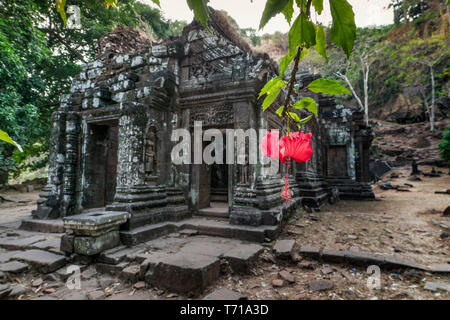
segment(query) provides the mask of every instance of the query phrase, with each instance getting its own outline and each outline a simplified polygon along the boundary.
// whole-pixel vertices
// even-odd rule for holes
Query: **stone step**
[[[23,220],[19,228],[19,229],[24,230],[36,232],[49,233],[64,233],[64,228],[62,219],[52,220],[44,220],[30,219],[26,219],[24,220]]]
[[[229,218],[229,210],[228,206],[223,206],[225,207],[213,207],[202,209],[199,210],[198,214],[199,216],[210,217],[222,218],[226,219]]]
[[[266,238],[274,240],[280,231],[280,226],[267,226],[265,225],[256,227],[239,225],[230,225],[228,220],[209,219],[202,217],[195,217],[177,222],[167,222],[156,224],[148,225],[134,229],[130,231],[121,231],[120,234],[122,243],[127,246],[131,246],[151,240],[155,239],[162,236],[185,229],[197,230],[202,235],[214,236],[262,243]]]
[[[228,195],[216,194],[212,194],[211,197],[211,201],[220,202],[227,202],[228,200]]]

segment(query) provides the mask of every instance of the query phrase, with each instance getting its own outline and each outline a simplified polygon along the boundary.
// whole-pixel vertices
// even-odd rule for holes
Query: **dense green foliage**
[[[50,115],[58,107],[60,96],[69,91],[72,77],[80,72],[80,64],[92,60],[95,56],[95,45],[98,38],[111,31],[118,25],[137,27],[153,34],[156,39],[163,38],[180,33],[186,23],[167,21],[163,19],[160,11],[135,0],[121,0],[115,8],[106,9],[103,1],[81,0],[62,1],[66,7],[73,4],[80,7],[82,29],[71,29],[66,27],[53,1],[43,1],[15,0],[0,2],[0,130],[6,131],[12,139],[23,146],[24,152],[15,151],[13,146],[0,141],[0,185],[4,182],[5,173],[10,170],[17,174],[26,167],[24,160],[39,157],[39,162],[26,162],[26,166],[38,167],[46,164],[46,159],[39,156],[48,150],[50,131]]]
[[[439,145],[441,157],[444,160],[450,162],[450,127],[449,125],[443,135],[443,139],[440,143]]]

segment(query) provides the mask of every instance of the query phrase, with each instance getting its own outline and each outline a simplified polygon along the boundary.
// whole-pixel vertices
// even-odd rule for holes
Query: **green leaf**
[[[282,13],[283,13],[288,23],[291,24],[292,18],[294,12],[293,5],[293,0],[289,0],[285,7],[284,8]]]
[[[350,91],[344,86],[338,82],[336,81],[325,79],[317,79],[308,85],[308,89],[313,92],[317,93],[321,93],[331,95],[342,94],[346,94],[351,95]]]
[[[299,101],[296,103],[295,103],[293,107],[297,109],[306,109],[317,116],[318,116],[318,111],[317,104],[315,100],[309,97],[304,97]]]
[[[300,120],[299,123],[300,124],[302,124],[306,123],[312,119],[313,115],[311,115],[305,118]]]
[[[353,49],[356,37],[356,33],[355,16],[351,5],[345,0],[329,0],[330,4],[331,12],[333,20],[332,26],[330,30],[330,39],[335,43],[342,48],[348,57],[350,56]]]
[[[267,0],[266,4],[260,23],[259,30],[263,29],[270,19],[282,12],[283,12],[286,7],[286,6],[290,0]]]
[[[210,30],[208,24],[209,18],[210,20],[209,13],[209,12],[207,4],[210,0],[187,0],[188,5],[190,9],[194,12],[194,16],[196,20],[200,22],[207,30]]]
[[[294,59],[296,55],[296,51],[291,51],[286,55],[284,56],[280,62],[280,77],[283,77],[286,71],[293,59]]]
[[[327,52],[326,54],[327,45],[325,33],[323,26],[319,25],[317,25],[316,28],[316,43],[315,47],[314,47],[317,52],[318,53],[328,61]]]
[[[60,15],[64,23],[64,25],[67,25],[67,19],[65,9],[66,0],[57,0],[57,6],[56,4],[57,11]]]
[[[276,114],[278,114],[281,118],[283,113],[284,107],[285,106],[280,107],[276,112]]]
[[[261,92],[265,92],[261,94],[267,93],[267,95],[263,103],[263,111],[264,111],[272,105],[272,104],[276,99],[280,93],[281,89],[287,85],[287,81],[283,81],[278,77],[273,79],[265,86]],[[270,83],[271,81],[274,80],[274,81],[271,85]]]
[[[301,122],[300,121],[300,118],[296,113],[290,112],[289,113],[290,117],[297,123]]]
[[[157,5],[157,6],[161,8],[160,1],[161,0],[150,0]]]
[[[297,7],[300,9],[302,9],[303,6],[303,12],[306,12],[306,8],[307,0],[296,0]]]
[[[276,87],[268,93],[263,103],[263,111],[266,111],[272,104],[276,99],[280,93],[282,87]]]
[[[303,13],[299,15],[293,24],[289,32],[289,43],[290,51],[295,51],[299,45],[303,47],[309,48],[315,45],[316,41],[315,28],[313,23],[309,19],[307,15]]]
[[[260,92],[259,97],[259,98],[265,94],[266,94],[275,86],[281,85],[278,83],[282,82],[283,86],[286,84],[284,81],[282,81],[281,77],[276,77],[267,82],[266,84]]]
[[[312,0],[312,4],[314,7],[316,12],[317,12],[320,16],[323,10],[323,0]]]
[[[4,141],[15,146],[22,152],[23,152],[23,150],[21,146],[11,139],[9,135],[5,132],[1,130],[0,131],[0,140]]]

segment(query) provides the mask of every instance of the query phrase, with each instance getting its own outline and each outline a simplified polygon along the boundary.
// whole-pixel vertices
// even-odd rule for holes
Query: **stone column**
[[[73,112],[69,112],[66,117],[66,155],[64,167],[64,198],[62,212],[62,216],[69,216],[77,213],[76,196],[79,152],[79,137],[81,120],[79,114]]]

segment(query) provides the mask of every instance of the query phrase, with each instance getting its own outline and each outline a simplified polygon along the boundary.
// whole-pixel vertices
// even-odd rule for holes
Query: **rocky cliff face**
[[[429,123],[419,123],[404,125],[397,124],[379,120],[375,120],[373,125],[376,136],[372,146],[371,154],[374,160],[385,160],[390,161],[396,166],[408,165],[415,159],[420,165],[427,165],[446,166],[445,162],[440,158],[440,154],[438,144],[442,139],[442,135],[445,129],[450,123],[450,118],[436,123],[436,131],[432,134]]]

